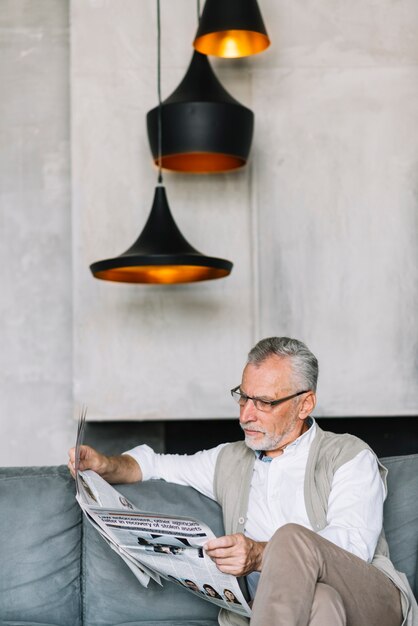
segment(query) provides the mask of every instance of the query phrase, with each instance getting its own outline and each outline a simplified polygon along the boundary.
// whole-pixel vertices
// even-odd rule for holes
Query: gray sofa
[[[74,485],[65,466],[60,467],[6,468],[0,470],[0,625],[8,626],[215,626],[217,622],[217,608],[168,582],[161,588],[151,581],[148,589],[143,588],[120,558],[110,549],[83,517],[74,498]],[[393,561],[398,569],[406,574],[416,595],[418,591],[417,565],[418,549],[418,454],[381,459],[389,470],[389,494],[385,508],[385,528]],[[216,534],[222,534],[222,523],[219,506],[190,488],[180,487],[159,480],[141,484],[119,486],[120,490],[142,510],[191,515],[206,522]]]

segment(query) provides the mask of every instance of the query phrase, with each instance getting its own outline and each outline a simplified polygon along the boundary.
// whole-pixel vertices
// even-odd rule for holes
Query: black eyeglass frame
[[[256,409],[261,410],[257,403],[261,402],[265,406],[270,408],[270,409],[283,403],[287,401],[310,391],[310,389],[304,390],[288,396],[275,400],[270,401],[262,399],[258,397],[252,397],[245,394],[238,390],[240,389],[240,384],[234,388],[230,390],[231,395],[237,402],[239,405],[241,398],[245,400],[244,405],[248,400],[252,400]]]

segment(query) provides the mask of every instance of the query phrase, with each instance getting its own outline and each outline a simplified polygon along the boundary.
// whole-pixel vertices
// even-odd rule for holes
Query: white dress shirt
[[[319,534],[335,544],[369,562],[373,556],[382,526],[385,491],[374,455],[368,450],[362,450],[356,457],[339,468],[334,475],[328,504],[327,525]],[[250,489],[247,521],[244,532],[249,537],[258,541],[268,541],[277,529],[287,523],[296,523],[313,530],[306,511],[304,496],[304,478],[309,449],[316,432],[316,425],[313,419],[311,427],[295,441],[286,447],[281,455],[270,460],[270,457],[256,458]],[[213,483],[217,455],[225,443],[216,447],[190,455],[168,455],[158,454],[145,444],[126,452],[137,460],[141,468],[144,480],[160,478],[170,482],[193,487],[203,494],[214,499]],[[247,576],[251,597],[255,594],[259,574],[254,573]]]

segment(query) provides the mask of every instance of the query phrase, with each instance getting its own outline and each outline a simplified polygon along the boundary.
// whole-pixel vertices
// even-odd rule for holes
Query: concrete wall
[[[145,113],[156,104],[155,2],[128,1],[122,3],[73,1],[72,93],[75,273],[75,365],[76,399],[89,405],[91,419],[139,419],[231,416],[233,411],[227,389],[238,382],[245,353],[253,341],[268,334],[290,334],[304,339],[318,354],[322,369],[318,413],[323,415],[414,414],[418,405],[416,320],[412,312],[417,309],[416,220],[417,158],[417,45],[413,25],[418,25],[416,3],[405,0],[395,6],[392,2],[320,3],[263,1],[261,6],[273,43],[268,52],[240,61],[213,60],[217,73],[233,94],[256,112],[256,128],[251,165],[243,173],[199,178],[166,174],[166,184],[173,212],[184,233],[199,250],[233,259],[235,266],[230,278],[213,283],[168,287],[140,287],[93,282],[87,268],[90,262],[118,254],[131,245],[144,224],[151,205],[155,177],[150,162],[144,123]],[[162,1],[163,98],[177,86],[190,59],[196,17],[191,0]]]
[[[156,104],[156,21],[154,0],[73,0],[71,4],[71,91],[68,82],[68,5],[60,0],[0,0],[2,84],[8,86],[1,100],[1,161],[2,277],[1,365],[1,463],[58,462],[75,428],[71,422],[72,404],[88,403],[90,419],[221,418],[237,414],[226,391],[239,382],[241,366],[250,344],[268,334],[290,334],[305,340],[321,360],[318,415],[414,415],[418,408],[417,345],[417,289],[418,73],[418,6],[415,0],[346,1],[262,0],[260,4],[272,41],[271,49],[255,57],[238,61],[214,60],[212,65],[228,90],[256,113],[256,128],[250,166],[238,173],[208,177],[164,176],[171,208],[183,234],[203,253],[233,259],[235,266],[230,278],[201,284],[165,287],[122,285],[93,280],[87,267],[91,262],[119,254],[135,241],[150,210],[156,178],[145,133],[145,113]],[[163,52],[163,97],[168,96],[181,80],[191,56],[196,17],[194,0],[162,0]],[[68,120],[71,101],[72,200],[70,217]]]
[[[62,463],[64,451],[75,434],[72,419],[72,296],[69,113],[69,15],[67,2],[54,0],[0,0],[0,285],[0,465]]]
[[[252,249],[252,194],[250,169],[230,175],[206,176],[165,175],[168,198],[173,214],[183,234],[197,249],[208,255],[234,259],[235,267],[230,278],[206,283],[169,286],[137,286],[92,280],[88,266],[93,261],[118,255],[131,245],[142,229],[151,207],[157,175],[151,160],[145,128],[145,114],[157,104],[155,2],[72,2],[72,109],[73,201],[75,381],[76,401],[88,404],[90,419],[146,419],[196,417],[222,417],[235,414],[228,389],[239,383],[240,368],[248,348],[256,336],[254,313],[254,275]],[[192,55],[191,41],[196,24],[195,4],[187,0],[162,2],[163,58],[163,94],[168,95],[181,80]],[[231,90],[243,101],[251,101],[248,69],[238,73],[232,63],[227,71]]]

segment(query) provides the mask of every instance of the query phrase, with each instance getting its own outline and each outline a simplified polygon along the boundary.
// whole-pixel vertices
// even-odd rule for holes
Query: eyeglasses
[[[245,406],[245,405],[248,400],[252,400],[253,403],[256,409],[261,411],[266,412],[272,411],[273,407],[285,402],[298,396],[308,392],[310,389],[298,392],[280,399],[269,401],[256,397],[252,397],[245,394],[240,391],[240,385],[239,385],[231,390],[231,395],[234,399],[239,405],[241,407]]]

